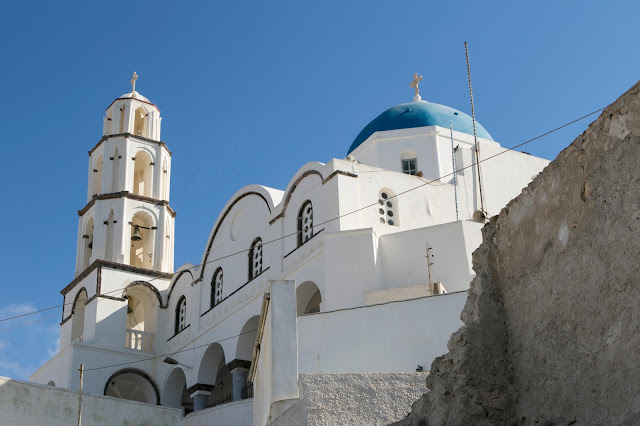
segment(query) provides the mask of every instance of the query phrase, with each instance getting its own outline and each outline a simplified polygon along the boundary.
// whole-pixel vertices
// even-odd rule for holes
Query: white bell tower
[[[88,189],[86,206],[80,212],[75,276],[79,275],[97,260],[112,262],[167,273],[173,272],[174,231],[175,213],[169,204],[171,161],[171,153],[164,142],[160,140],[161,120],[159,108],[135,90],[136,74],[134,73],[131,83],[133,87],[132,91],[117,98],[106,110],[103,126],[103,136],[94,148],[89,151]]]

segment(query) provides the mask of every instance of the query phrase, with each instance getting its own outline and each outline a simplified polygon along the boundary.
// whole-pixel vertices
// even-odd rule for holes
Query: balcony
[[[155,341],[155,337],[154,333],[151,333],[137,330],[127,329],[126,332],[126,340],[125,345],[127,349],[137,350],[139,351],[152,353],[155,349],[154,345]]]

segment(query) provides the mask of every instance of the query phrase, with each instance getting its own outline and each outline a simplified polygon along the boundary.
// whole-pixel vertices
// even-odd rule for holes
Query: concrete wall
[[[432,390],[414,405],[413,415],[404,424],[500,424],[541,425],[570,424],[628,425],[640,423],[640,307],[640,294],[638,261],[640,255],[640,88],[640,82],[614,103],[513,201],[483,229],[484,242],[474,254],[473,262],[477,275],[472,283],[462,317],[465,324],[449,341],[450,352],[433,363],[427,385]]]
[[[270,424],[274,425],[385,425],[405,417],[409,412],[412,400],[425,391],[424,380],[428,373],[415,373],[383,373],[362,374],[300,374],[299,384],[302,398]]]
[[[41,385],[0,377],[0,422],[4,425],[33,425],[66,426],[77,423],[78,409],[78,394],[68,390]],[[175,425],[181,423],[181,410],[144,404],[112,398],[83,394],[82,399],[82,423],[89,425]]]
[[[182,426],[207,426],[213,424],[220,425],[249,426],[253,424],[253,399],[245,399],[247,400],[235,401],[222,405],[191,413],[182,419]]]

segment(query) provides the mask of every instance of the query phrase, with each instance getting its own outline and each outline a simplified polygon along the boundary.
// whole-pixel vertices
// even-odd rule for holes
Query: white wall
[[[0,403],[1,423],[5,425],[37,425],[66,426],[77,423],[78,413],[78,393],[64,389],[41,385],[0,377]],[[82,423],[87,425],[150,424],[160,426],[181,424],[181,410],[145,404],[107,397],[83,394],[82,399]]]
[[[407,301],[368,306],[352,309],[306,315],[298,318],[298,360],[300,373],[354,373],[377,372],[413,372],[419,364],[428,371],[433,360],[447,351],[446,346],[451,334],[463,325],[459,318],[467,296],[467,292],[459,292]]]
[[[231,402],[226,404],[198,411],[191,413],[184,418],[182,422],[182,426],[206,426],[214,424],[219,425],[248,426],[253,425],[253,399],[246,399],[244,400]]]

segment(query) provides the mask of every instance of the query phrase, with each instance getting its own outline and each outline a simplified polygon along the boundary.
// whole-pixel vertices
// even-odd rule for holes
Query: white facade
[[[475,166],[475,136],[437,124],[373,132],[344,159],[308,163],[295,173],[284,191],[252,184],[237,191],[216,218],[199,266],[185,265],[173,273],[174,212],[168,204],[172,155],[160,138],[160,113],[156,106],[134,91],[115,100],[106,111],[103,139],[90,151],[87,205],[80,212],[76,277],[62,292],[64,300],[60,353],[31,376],[35,382],[77,389],[79,363],[86,365],[84,391],[195,411],[251,397],[254,391],[253,422],[260,425],[272,421],[298,398],[298,374],[333,373],[409,373],[419,365],[427,369],[435,356],[446,351],[447,338],[461,325],[459,317],[472,276],[471,253],[480,243],[483,217],[497,214],[549,161],[512,150]],[[497,142],[479,138],[480,159],[505,151]],[[206,410],[212,420],[222,410]],[[207,420],[197,412],[199,423]],[[139,232],[141,241],[131,241]]]

